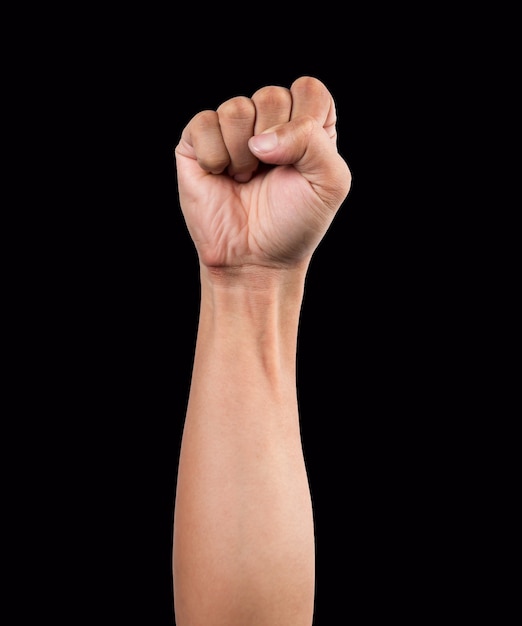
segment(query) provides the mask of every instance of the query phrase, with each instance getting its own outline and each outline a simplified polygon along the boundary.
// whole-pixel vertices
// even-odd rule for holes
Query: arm
[[[274,277],[257,290],[250,285],[216,286],[203,269],[201,310],[192,383],[179,468],[175,526],[174,574],[177,623],[226,626],[311,624],[314,588],[314,550],[312,514],[306,474],[301,450],[295,387],[295,345],[302,286],[302,276]]]
[[[250,98],[232,98],[217,110],[198,113],[185,129],[176,151],[181,206],[200,259],[201,305],[192,380],[180,456],[175,510],[173,567],[177,626],[311,626],[315,588],[313,514],[300,436],[295,367],[298,327],[306,272],[314,250],[348,192],[351,174],[335,148],[335,109],[330,94],[319,80],[303,77],[288,89],[267,86]],[[275,128],[277,142],[264,151],[262,141],[271,139],[266,129]]]

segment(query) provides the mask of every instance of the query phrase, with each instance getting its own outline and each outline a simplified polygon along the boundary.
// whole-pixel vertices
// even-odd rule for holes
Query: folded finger
[[[291,119],[294,119],[301,116],[310,116],[317,120],[325,129],[331,138],[335,138],[335,133],[336,113],[333,99],[329,91],[323,83],[314,77],[306,76],[302,76],[294,81],[290,89],[293,101]]]
[[[257,168],[258,160],[251,152],[248,146],[248,140],[253,135],[256,112],[254,104],[251,99],[243,96],[237,96],[221,104],[217,110],[221,134],[230,159],[227,171],[229,175],[239,181],[246,182]]]
[[[277,86],[266,86],[256,91],[252,97],[256,111],[254,134],[259,134],[269,128],[289,121],[292,109],[292,96],[289,89]]]
[[[210,110],[204,110],[194,116],[184,130],[182,136],[182,145],[187,146],[187,156],[191,156],[196,159],[199,165],[204,171],[216,174],[222,173],[230,163],[230,159],[227,148],[223,139],[218,117],[217,112]]]

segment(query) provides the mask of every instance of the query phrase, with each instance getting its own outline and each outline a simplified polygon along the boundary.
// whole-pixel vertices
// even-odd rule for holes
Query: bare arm
[[[260,90],[251,98],[233,98],[217,110],[196,115],[185,130],[176,151],[182,208],[199,255],[201,276],[201,307],[191,388],[180,457],[175,511],[173,567],[177,626],[311,626],[315,590],[313,513],[300,435],[295,366],[298,329],[306,273],[312,254],[350,188],[349,170],[335,149],[335,111],[330,94],[318,80],[303,77],[289,89],[271,87]],[[256,151],[256,136],[275,126],[277,144],[266,152]]]

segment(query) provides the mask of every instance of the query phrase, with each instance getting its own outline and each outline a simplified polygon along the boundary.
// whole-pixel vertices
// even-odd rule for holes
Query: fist
[[[348,193],[351,183],[351,174],[347,164],[337,151],[336,110],[333,98],[324,84],[316,78],[304,76],[299,78],[288,88],[277,86],[263,86],[250,97],[238,96],[223,102],[217,109],[201,111],[192,118],[184,129],[175,151],[180,205],[200,260],[206,266],[225,269],[254,264],[271,267],[288,266],[308,261]]]

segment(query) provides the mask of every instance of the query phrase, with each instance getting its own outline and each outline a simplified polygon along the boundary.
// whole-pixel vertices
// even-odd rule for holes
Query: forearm
[[[277,624],[307,625],[311,622],[314,580],[314,554],[312,509],[300,438],[295,369],[298,324],[303,294],[304,271],[277,272],[231,284],[218,282],[203,269],[201,281],[201,307],[192,381],[179,466],[174,539],[174,580],[178,620],[188,610],[210,626],[217,624]],[[245,607],[251,607],[259,621],[244,615]]]
[[[296,351],[298,326],[304,286],[303,270],[256,272],[236,281],[218,280],[203,268],[201,278],[201,299],[200,314],[188,416],[205,416],[212,407],[213,423],[218,415],[232,419],[240,419],[243,426],[250,416],[256,424],[259,414],[265,414],[268,401],[275,404],[277,423],[281,422],[283,408],[291,413],[292,421],[297,417],[296,394]],[[239,402],[247,403],[244,411],[230,410]],[[210,395],[213,402],[209,406]]]

